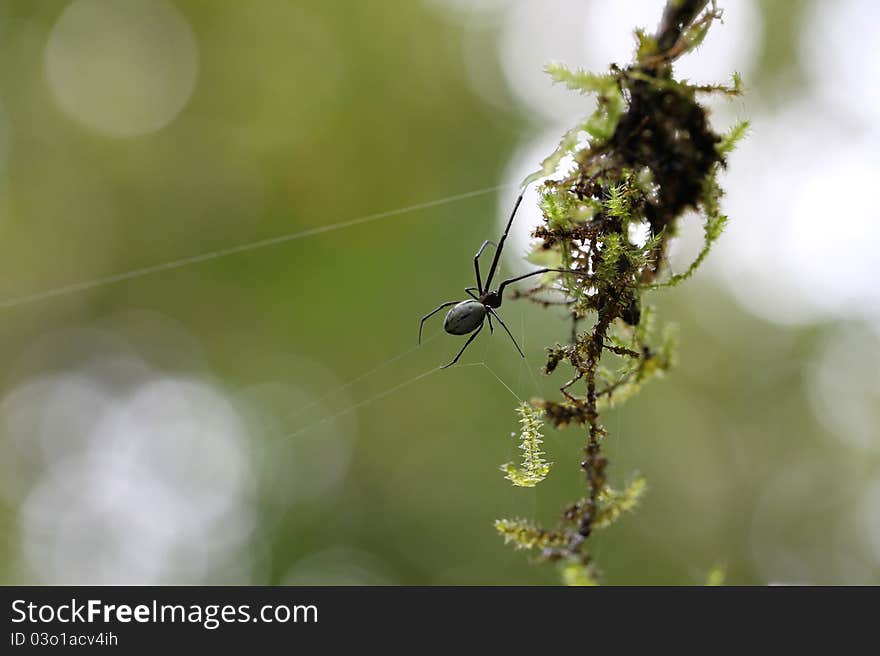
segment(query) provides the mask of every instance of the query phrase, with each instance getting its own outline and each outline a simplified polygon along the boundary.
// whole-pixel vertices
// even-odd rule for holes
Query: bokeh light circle
[[[114,137],[131,137],[156,132],[171,122],[188,102],[195,87],[198,70],[198,49],[190,27],[178,10],[165,0],[75,0],[63,12],[51,31],[45,50],[45,68],[48,85],[57,104],[67,115],[101,134]]]
[[[801,102],[772,115],[756,115],[751,133],[731,156],[723,185],[729,192],[722,205],[732,219],[708,264],[719,273],[736,299],[753,314],[776,323],[795,325],[839,318],[863,318],[876,321],[880,315],[880,289],[866,272],[875,270],[879,260],[875,246],[880,235],[871,205],[858,190],[870,189],[880,172],[875,152],[878,142],[876,135],[862,135],[857,140],[844,130],[831,131],[826,126],[834,119],[810,102]]]
[[[834,2],[812,3],[800,41],[800,55],[815,90],[823,100],[843,113],[859,119],[867,125],[875,124],[877,107],[880,102],[880,87],[876,82],[880,77],[880,40],[877,36],[880,25],[880,5],[874,0],[838,0]]]

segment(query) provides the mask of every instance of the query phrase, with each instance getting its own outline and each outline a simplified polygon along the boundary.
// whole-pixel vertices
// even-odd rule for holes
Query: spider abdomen
[[[447,314],[444,321],[444,329],[447,333],[455,335],[464,335],[472,332],[481,325],[487,313],[486,307],[478,301],[474,300],[467,300],[459,303],[452,308]]]

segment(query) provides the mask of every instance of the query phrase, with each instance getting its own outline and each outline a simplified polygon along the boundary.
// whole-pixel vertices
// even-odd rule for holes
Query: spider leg
[[[494,335],[494,329],[491,315],[487,314],[486,318],[488,319],[489,326],[490,330],[490,334]]]
[[[421,339],[423,326],[426,320],[441,310],[449,306],[457,304],[460,301],[451,301],[442,304],[438,307],[426,315],[421,319],[419,330],[419,336],[418,341],[420,345]]]
[[[452,361],[449,363],[440,367],[442,369],[448,368],[456,363],[462,355],[467,348],[473,341],[482,329],[484,324],[482,322],[479,327],[472,333],[464,345]]]
[[[498,265],[505,241],[511,228],[516,213],[523,199],[524,192],[521,192],[516,201],[505,229],[499,240],[491,266],[486,280],[485,289],[491,289],[491,284]]]
[[[530,277],[550,272],[568,273],[569,274],[590,277],[589,273],[585,271],[580,271],[568,269],[550,268],[545,268],[534,271],[502,281],[499,286],[497,292],[499,296],[501,296],[505,287],[510,284],[517,282]]]
[[[577,399],[566,390],[573,385],[585,375],[581,372],[578,372],[575,376],[561,387],[560,391],[568,400],[573,402],[577,402]]]
[[[497,248],[497,244],[493,241],[486,239],[478,250],[474,258],[474,263],[477,285],[477,289],[480,294],[484,292],[479,265],[479,259],[487,246],[491,244]]]
[[[513,342],[521,357],[525,358],[525,355],[506,325],[497,313],[491,308],[489,308],[489,316],[494,316],[504,329],[507,333],[510,338]]]

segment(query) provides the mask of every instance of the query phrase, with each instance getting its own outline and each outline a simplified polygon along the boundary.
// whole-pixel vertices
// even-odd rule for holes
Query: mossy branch
[[[554,81],[576,91],[597,96],[596,111],[565,134],[556,149],[524,183],[550,177],[541,186],[539,205],[545,220],[533,233],[538,242],[530,258],[546,265],[590,271],[589,279],[556,274],[529,290],[515,293],[548,308],[565,305],[575,326],[583,317],[595,317],[588,332],[574,332],[570,343],[548,347],[544,372],[551,376],[563,366],[571,367],[568,379],[560,388],[562,400],[535,400],[531,407],[557,428],[575,424],[586,431],[581,463],[587,494],[565,508],[557,526],[551,530],[527,520],[498,520],[496,530],[519,549],[540,549],[542,559],[560,562],[562,580],[568,584],[596,584],[600,574],[584,545],[594,530],[608,527],[637,505],[647,486],[640,476],[620,490],[607,483],[608,462],[603,447],[607,434],[599,412],[633,397],[645,383],[666,373],[675,363],[676,336],[673,325],[657,330],[654,310],[644,302],[644,295],[658,288],[680,284],[695,274],[728,222],[720,207],[722,191],[717,178],[735,144],[747,133],[748,124],[743,121],[722,137],[711,129],[706,109],[697,101],[698,94],[715,93],[733,97],[742,93],[742,80],[734,73],[732,85],[692,85],[673,76],[673,63],[698,47],[722,12],[706,0],[669,0],[656,34],[638,31],[634,63],[624,69],[613,65],[606,74],[597,74],[552,63],[545,68]],[[667,250],[682,217],[695,211],[703,215],[704,246],[685,272],[667,275]],[[526,425],[523,415],[522,446],[524,458],[522,467],[503,467],[514,484],[535,483],[547,474],[540,447],[540,433]],[[551,285],[568,293],[568,299],[549,301],[543,294]],[[636,239],[633,235],[646,231],[647,239]]]

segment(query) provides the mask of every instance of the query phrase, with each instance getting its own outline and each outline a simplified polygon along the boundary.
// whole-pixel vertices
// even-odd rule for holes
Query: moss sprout
[[[541,413],[528,403],[521,403],[516,410],[520,417],[521,430],[520,435],[520,448],[523,453],[522,465],[518,467],[511,462],[505,464],[500,467],[505,474],[505,478],[511,481],[513,485],[520,487],[533,487],[545,479],[549,472],[552,464],[544,460],[544,454],[540,446],[543,442]]]

